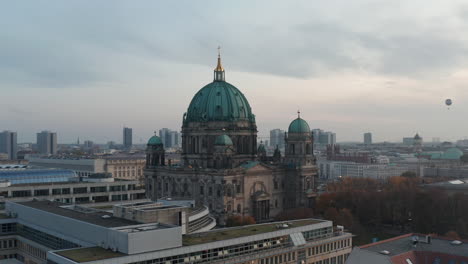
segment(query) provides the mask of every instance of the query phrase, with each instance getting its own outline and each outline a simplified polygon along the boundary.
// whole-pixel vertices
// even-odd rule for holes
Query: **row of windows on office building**
[[[21,241],[18,241],[18,249],[21,251],[26,253],[30,256],[31,256],[44,260],[46,260],[47,256],[47,252],[38,248],[34,247],[29,244],[25,243]]]
[[[228,247],[224,247],[201,251],[179,255],[156,259],[139,262],[131,263],[132,264],[166,264],[189,263],[203,263],[226,259],[235,257],[239,257],[248,254],[265,250],[269,250],[283,246],[279,240],[265,239],[266,240],[252,242],[252,243],[241,244]]]
[[[49,189],[25,190],[12,191],[12,197],[24,197],[39,196],[60,195],[65,195],[72,194],[72,190],[74,194],[82,194],[90,192],[90,193],[103,192],[115,192],[120,191],[135,190],[136,188],[135,184],[130,184],[128,185],[121,185],[111,186],[110,185],[108,189],[107,186],[87,187],[63,188],[56,188],[52,189],[52,194]],[[89,187],[89,192],[88,190]]]
[[[13,239],[6,239],[0,240],[0,250],[5,250],[18,249],[18,250],[26,253],[30,256],[45,260],[47,252],[38,248],[32,246],[19,240],[11,238]],[[0,259],[17,259],[21,261],[24,261],[24,257],[20,254],[14,254],[2,255],[0,252]]]
[[[351,246],[351,239],[342,240],[316,246],[297,251],[297,257],[299,260],[304,259],[307,257],[312,257],[331,253],[329,252],[335,251],[342,250]],[[256,263],[263,264],[279,264],[286,263],[296,260],[296,252],[290,252],[266,258],[261,259]],[[336,256],[315,262],[315,264],[343,264],[346,259],[347,253],[342,255]]]
[[[254,241],[247,243],[230,246],[226,247],[222,247],[201,251],[179,255],[133,263],[131,264],[165,264],[188,263],[199,263],[212,262],[230,258],[237,258],[252,254],[259,254],[259,253],[274,249],[278,250],[281,249],[285,249],[293,246],[292,242],[289,235],[284,236]],[[309,232],[309,240],[321,238],[325,236],[330,236],[328,229],[330,228],[322,228],[314,231],[318,232]],[[316,237],[312,237],[312,233],[316,235]]]
[[[18,235],[33,241],[40,244],[44,246],[55,250],[62,249],[66,249],[80,247],[80,245],[74,243],[64,239],[54,236],[38,230],[22,224],[17,224],[17,231]]]
[[[15,233],[16,231],[16,223],[3,223],[5,224],[1,224],[1,233],[2,235],[6,234]]]
[[[17,246],[17,240],[13,238],[9,239],[0,240],[0,249],[4,250],[5,249],[9,249],[16,248]]]

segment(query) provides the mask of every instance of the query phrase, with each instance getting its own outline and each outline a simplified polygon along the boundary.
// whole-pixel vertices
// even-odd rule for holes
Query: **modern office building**
[[[323,130],[319,129],[313,129],[312,132],[314,140],[314,144],[325,146],[328,145],[332,145],[336,144],[336,133],[331,132],[327,132]]]
[[[123,144],[124,148],[128,149],[132,147],[133,143],[132,142],[133,137],[132,136],[132,128],[123,127]]]
[[[93,148],[94,146],[94,142],[89,140],[85,140],[83,146],[84,148],[89,149]]]
[[[368,132],[366,133],[364,133],[364,144],[367,145],[371,145],[372,143],[372,133]]]
[[[420,263],[449,264],[468,263],[468,245],[467,241],[452,240],[450,239],[419,234],[408,234],[354,248],[351,254],[345,264],[359,264],[363,263],[382,264],[416,264]]]
[[[336,144],[336,133],[330,132],[323,132],[325,133],[320,133],[318,140],[318,143],[322,145],[332,145]]]
[[[0,239],[6,241],[6,245],[0,249],[0,254],[8,258],[16,258],[20,263],[57,264],[129,264],[222,263],[272,264],[277,263],[293,264],[300,263],[332,263],[343,264],[352,249],[352,235],[339,230],[334,229],[331,221],[307,219],[220,229],[205,232],[183,235],[182,225],[167,224],[163,222],[143,222],[120,217],[116,214],[91,208],[45,201],[31,201],[18,203],[6,202],[6,215],[0,220],[1,228]]]
[[[337,161],[322,159],[318,159],[317,164],[319,168],[319,177],[325,180],[336,179],[344,177],[355,177],[372,178],[378,180],[384,180],[394,176],[399,176],[403,173],[408,171],[412,171],[416,173],[415,168],[407,165],[399,164],[378,164],[362,163],[341,161]]]
[[[49,155],[55,155],[57,152],[57,134],[54,132],[47,131],[43,131],[39,133],[37,133],[37,144],[38,152],[42,154]]]
[[[408,146],[412,146],[414,142],[414,137],[404,137],[402,140],[402,144]]]
[[[179,147],[181,143],[180,133],[176,131],[171,130],[167,128],[163,128],[159,130],[159,136],[161,139],[165,148],[168,148]]]
[[[10,168],[4,169],[0,168],[0,205],[6,201],[24,201],[36,198],[69,203],[98,202],[104,202],[136,200],[145,198],[145,190],[140,187],[140,181],[124,180],[118,180],[113,178],[108,174],[95,174],[85,177],[78,177],[75,172],[70,170],[58,169],[32,169],[18,165],[19,168]]]
[[[182,200],[159,200],[155,202],[148,201],[144,202],[118,204],[113,206],[113,215],[118,217],[136,221],[142,223],[151,223],[158,222],[166,224],[177,225],[181,226],[182,230],[182,234],[188,234],[204,232],[212,229],[216,226],[216,222],[214,218],[210,216],[208,207],[204,206],[196,207],[194,201]]]
[[[8,157],[9,160],[16,160],[17,158],[17,150],[18,152],[17,145],[17,134],[16,132],[6,131],[2,131],[4,132],[0,132],[0,153],[6,153]]]
[[[28,155],[26,158],[31,166],[39,167],[44,168],[50,168],[71,170],[75,172],[79,176],[88,176],[92,174],[99,173],[106,173],[105,167],[106,163],[104,159],[100,158],[93,159],[91,158],[72,158],[50,157]]]
[[[270,131],[270,146],[275,148],[278,147],[279,149],[283,149],[284,147],[284,145],[285,131],[280,129],[274,129]]]
[[[94,158],[71,158],[49,157],[28,156],[29,163],[34,166],[49,168],[56,168],[72,170],[76,172],[78,176],[86,176],[97,173],[110,173],[113,177],[117,179],[138,180],[142,182],[144,177],[143,172],[145,165],[146,159],[145,155],[131,154],[133,155],[122,155],[114,155],[102,156]]]

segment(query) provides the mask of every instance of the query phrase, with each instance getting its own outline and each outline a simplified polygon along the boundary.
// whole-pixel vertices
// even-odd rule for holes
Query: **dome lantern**
[[[222,68],[220,53],[220,46],[218,46],[218,57],[217,66],[214,70],[214,81],[223,82],[225,81],[225,71],[223,67]]]

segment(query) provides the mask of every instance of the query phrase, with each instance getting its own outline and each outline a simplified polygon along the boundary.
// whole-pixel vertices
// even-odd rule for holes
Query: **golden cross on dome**
[[[218,46],[217,50],[218,48],[218,57],[220,57],[220,52],[221,46]]]
[[[300,110],[297,111],[298,117],[299,119],[300,117]]]

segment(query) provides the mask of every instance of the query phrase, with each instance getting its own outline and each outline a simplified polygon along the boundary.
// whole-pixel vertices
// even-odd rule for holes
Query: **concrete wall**
[[[182,246],[182,231],[181,227],[174,227],[170,228],[166,228],[149,231],[132,233],[128,233],[128,243],[129,247],[128,250],[129,254],[134,254],[147,252],[156,250],[157,249],[165,249],[178,247]]]
[[[105,248],[114,249],[126,254],[132,254],[163,249],[172,247],[181,246],[181,231],[180,227],[159,229],[148,231],[143,231],[131,233],[96,225],[40,210],[19,204],[7,202],[6,207],[7,211],[16,213],[17,217],[19,223],[35,228],[39,228],[44,232],[55,235],[57,234],[63,238],[83,246],[99,246]],[[159,239],[164,236],[163,240]]]

